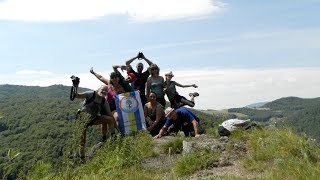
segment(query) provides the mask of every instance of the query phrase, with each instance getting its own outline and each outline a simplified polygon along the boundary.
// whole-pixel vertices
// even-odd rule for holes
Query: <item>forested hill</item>
[[[76,112],[81,102],[80,100],[69,101],[70,87],[61,85],[55,85],[47,87],[8,85],[0,85],[0,180],[9,162],[7,156],[9,149],[20,153],[11,165],[10,177],[24,177],[33,166],[40,160],[50,164],[53,170],[58,170],[63,167],[63,156],[65,152],[66,144],[70,141],[74,127],[74,121]],[[229,113],[240,113],[254,120],[272,124],[273,122],[286,121],[300,132],[304,132],[313,137],[320,139],[320,98],[308,99],[293,97],[282,98],[266,104],[260,108],[236,108],[228,109]],[[201,118],[201,126],[215,131],[217,124],[223,120],[228,118],[228,115],[216,113],[205,113],[192,109]],[[99,128],[95,127],[88,130],[88,141],[87,146],[90,147],[99,141]],[[88,89],[80,89],[81,92]]]
[[[284,97],[286,98],[281,98],[274,101],[268,103],[261,107],[269,108],[275,110],[279,110],[289,114],[299,111],[308,109],[314,107],[319,107],[320,103],[320,98],[310,98],[310,99],[294,97]]]
[[[14,161],[10,175],[11,178],[20,177],[24,177],[37,161],[41,160],[51,165],[53,169],[57,170],[63,167],[63,161],[66,144],[70,141],[75,125],[74,121],[77,109],[79,108],[81,101],[76,99],[72,101],[69,100],[70,87],[61,85],[55,85],[47,87],[10,85],[0,85],[0,180],[4,173],[3,171],[8,165],[8,161],[7,154],[10,149],[20,153]],[[202,127],[210,127],[215,126],[216,121],[219,117],[193,110],[202,119],[201,123]],[[99,126],[88,128],[88,136],[87,147],[90,147],[99,141]],[[80,92],[88,89],[79,88]]]
[[[284,97],[268,103],[260,108],[234,108],[228,109],[229,113],[240,113],[245,115],[250,119],[262,122],[271,123],[276,123],[281,124],[284,122],[288,125],[294,128],[300,132],[305,133],[310,136],[317,139],[319,142],[320,138],[320,98],[313,98],[305,99],[307,98],[289,97]]]
[[[300,132],[304,132],[312,137],[316,138],[319,142],[320,138],[320,98],[312,98],[308,99],[295,97],[285,97],[287,98],[282,98],[266,104],[262,107],[270,108],[270,109],[283,112],[284,115],[287,119],[289,124],[299,131]]]
[[[26,96],[35,96],[43,98],[45,97],[66,99],[69,97],[70,87],[65,86],[61,85],[55,85],[47,87],[32,86],[12,85],[0,85],[0,98],[2,99],[7,97]]]
[[[60,165],[61,159],[61,148],[65,146],[66,142],[70,137],[71,132],[72,122],[75,118],[76,111],[79,108],[80,100],[70,101],[69,98],[70,87],[60,85],[56,85],[48,87],[26,86],[7,85],[0,85],[0,157],[0,176],[1,178],[2,171],[8,162],[7,155],[8,150],[11,149],[21,153],[15,160],[12,177],[15,177],[19,171],[24,175],[32,165],[39,159],[49,162],[54,166]]]

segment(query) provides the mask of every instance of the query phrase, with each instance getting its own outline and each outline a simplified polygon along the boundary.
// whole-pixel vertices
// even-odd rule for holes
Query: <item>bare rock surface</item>
[[[227,177],[234,178],[234,177],[246,179],[254,179],[263,177],[261,174],[249,171],[245,169],[239,160],[242,156],[246,154],[248,149],[245,143],[240,141],[238,142],[234,142],[230,141],[228,137],[215,138],[211,136],[203,135],[198,138],[186,138],[183,142],[183,150],[182,154],[167,154],[163,152],[161,146],[173,140],[176,137],[170,136],[165,136],[159,139],[154,139],[155,145],[153,151],[158,155],[151,158],[145,159],[142,163],[142,167],[148,169],[150,168],[155,169],[162,169],[166,170],[171,171],[172,167],[174,163],[178,158],[184,154],[193,152],[203,148],[212,150],[212,151],[221,153],[221,157],[214,163],[210,169],[201,170],[196,172],[188,177],[187,179],[212,179],[222,177]]]

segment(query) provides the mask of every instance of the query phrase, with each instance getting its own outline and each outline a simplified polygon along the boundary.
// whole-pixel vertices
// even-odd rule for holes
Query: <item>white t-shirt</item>
[[[219,126],[222,126],[231,132],[232,131],[236,129],[238,127],[235,125],[244,124],[250,121],[250,119],[246,120],[234,119],[230,119],[225,121]]]

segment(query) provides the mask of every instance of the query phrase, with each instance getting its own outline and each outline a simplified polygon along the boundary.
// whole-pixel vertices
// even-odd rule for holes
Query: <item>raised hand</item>
[[[91,66],[90,73],[94,74],[93,67],[92,68]]]

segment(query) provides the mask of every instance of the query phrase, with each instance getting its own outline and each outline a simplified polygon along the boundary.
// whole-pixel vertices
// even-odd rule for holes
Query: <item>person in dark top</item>
[[[146,58],[143,53],[139,52],[136,56],[126,61],[127,71],[129,73],[134,73],[136,80],[132,82],[131,83],[131,84],[134,89],[135,90],[139,90],[142,104],[143,108],[147,101],[147,98],[145,94],[145,85],[149,76],[150,76],[150,72],[147,70],[143,72],[144,66],[143,68],[143,63],[139,62],[136,67],[137,69],[137,71],[136,71],[131,68],[131,64],[134,60],[138,59],[138,60],[142,59],[146,61],[150,67],[150,65],[154,63],[152,62]]]
[[[79,150],[80,156],[82,161],[84,161],[85,157],[86,132],[87,128],[88,127],[94,125],[101,125],[102,142],[106,140],[108,131],[112,134],[116,133],[115,132],[114,126],[115,122],[115,120],[112,115],[110,109],[109,103],[108,102],[104,100],[104,96],[106,96],[108,90],[108,86],[104,85],[103,85],[96,91],[88,91],[80,93],[76,92],[76,94],[75,98],[84,99],[83,105],[80,110],[79,114],[83,112],[88,113],[90,116],[90,120],[86,127],[82,132],[80,139]]]
[[[156,94],[153,92],[152,91],[149,95],[149,102],[146,103],[144,107],[144,113],[147,125],[147,129],[153,137],[154,136],[158,134],[160,129],[162,128],[166,121],[166,119],[164,109],[162,105],[158,102],[156,100]]]
[[[165,111],[166,116],[167,118],[166,122],[159,132],[160,133],[154,137],[157,138],[161,138],[168,128],[169,127],[173,124],[174,126],[174,132],[176,133],[180,130],[184,132],[185,136],[189,136],[191,135],[195,137],[199,137],[200,136],[199,129],[199,125],[200,119],[193,113],[187,109],[183,107],[176,109],[176,110],[170,107],[168,107]]]
[[[195,84],[189,85],[183,85],[174,81],[172,81],[172,77],[174,77],[173,73],[170,70],[170,72],[165,74],[164,91],[168,98],[170,102],[171,107],[175,109],[179,108],[185,105],[187,105],[194,108],[195,104],[194,98],[200,95],[196,92],[192,93],[189,94],[191,98],[191,100],[189,100],[179,94],[176,89],[176,86],[185,88],[188,87],[192,87],[196,88],[199,87]]]

